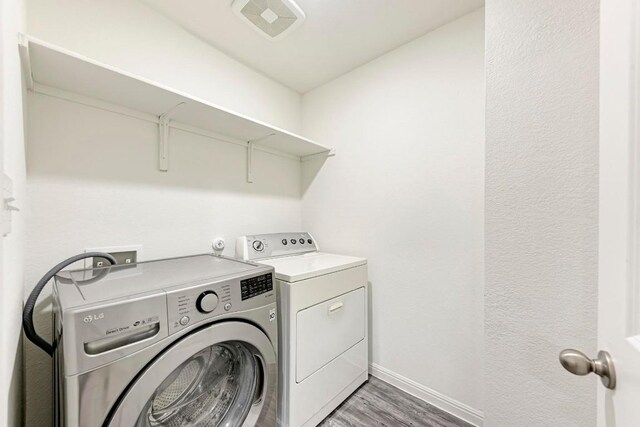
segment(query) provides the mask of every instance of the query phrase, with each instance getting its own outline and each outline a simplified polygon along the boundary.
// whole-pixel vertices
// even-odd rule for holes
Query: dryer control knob
[[[202,313],[210,313],[215,310],[218,304],[219,299],[216,293],[212,291],[205,291],[199,296],[196,302],[196,308]]]

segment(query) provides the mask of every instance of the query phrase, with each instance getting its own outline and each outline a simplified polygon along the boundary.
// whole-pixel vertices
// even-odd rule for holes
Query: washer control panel
[[[231,313],[260,307],[275,302],[275,291],[273,283],[273,268],[269,267],[247,275],[231,279],[210,283],[195,284],[191,286],[186,286],[167,291],[168,332],[171,334],[192,326],[200,322]]]
[[[318,251],[318,247],[313,237],[308,232],[299,232],[295,233],[279,233],[243,236],[238,238],[236,242],[236,258],[248,261],[280,256],[294,255],[309,252]]]
[[[219,301],[217,294],[214,291],[208,290],[201,293],[198,297],[196,301],[196,307],[200,313],[204,313],[205,314],[213,312],[217,306]]]
[[[224,313],[224,305],[230,303],[233,307],[232,296],[232,283],[226,282],[221,283],[207,284],[192,288],[187,289],[183,288],[177,291],[167,293],[169,333],[173,333],[200,321]]]
[[[258,296],[265,293],[273,291],[273,278],[271,273],[270,273],[250,278],[241,281],[241,297],[242,301],[251,298]]]

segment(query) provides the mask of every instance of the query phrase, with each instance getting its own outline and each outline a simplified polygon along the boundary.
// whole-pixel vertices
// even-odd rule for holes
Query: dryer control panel
[[[257,260],[274,257],[296,255],[305,253],[318,251],[318,247],[314,238],[308,232],[293,232],[289,233],[278,233],[254,235],[250,235],[239,237],[236,242],[236,258],[246,261]]]

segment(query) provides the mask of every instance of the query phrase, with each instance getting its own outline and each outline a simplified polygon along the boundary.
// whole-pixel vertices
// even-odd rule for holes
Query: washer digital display
[[[272,291],[273,287],[272,274],[271,273],[263,275],[257,276],[247,279],[241,280],[241,301]]]

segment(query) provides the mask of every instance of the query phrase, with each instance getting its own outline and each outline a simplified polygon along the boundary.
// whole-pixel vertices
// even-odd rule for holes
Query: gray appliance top
[[[66,308],[91,304],[173,289],[177,287],[209,281],[227,279],[234,276],[242,276],[261,273],[262,266],[210,254],[202,254],[193,256],[174,258],[107,267],[68,271],[59,274],[56,278],[55,288],[57,297],[61,305]]]

